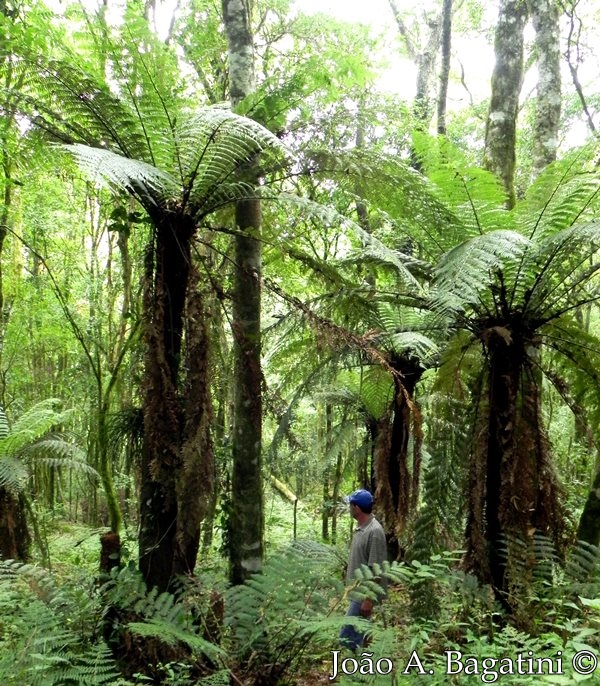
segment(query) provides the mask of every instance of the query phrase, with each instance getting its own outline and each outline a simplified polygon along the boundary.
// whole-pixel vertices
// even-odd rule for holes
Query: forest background
[[[415,649],[428,667],[407,677],[418,683],[481,683],[482,673],[443,674],[445,649],[496,660],[514,654],[564,658],[564,674],[502,674],[502,681],[564,683],[597,678],[600,516],[598,255],[599,211],[597,41],[598,7],[582,2],[439,0],[412,6],[389,0],[371,25],[311,12],[284,0],[159,3],[40,4],[6,1],[0,5],[1,133],[0,292],[0,675],[9,684],[326,684],[347,598],[382,593],[372,574],[387,577],[390,592],[369,627],[373,658],[388,657],[399,666]],[[390,563],[377,570],[362,569],[352,589],[343,589],[342,573],[351,527],[341,496],[358,487],[370,488],[389,542]],[[365,663],[362,672],[341,675],[339,683],[396,684],[402,671],[380,676]],[[571,671],[571,658],[588,649],[590,664]]]

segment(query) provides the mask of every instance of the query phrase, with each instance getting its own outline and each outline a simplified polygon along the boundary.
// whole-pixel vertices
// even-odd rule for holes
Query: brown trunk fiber
[[[413,420],[413,407],[412,400],[415,388],[423,371],[419,364],[407,359],[399,358],[391,360],[391,366],[403,376],[395,381],[395,398],[391,426],[389,417],[385,417],[380,424],[376,449],[375,471],[376,481],[376,497],[378,504],[378,512],[388,539],[388,547],[393,560],[400,554],[400,539],[411,513],[411,503],[417,503],[412,491],[419,488],[414,478],[416,465],[412,465],[413,476],[411,476],[408,463],[408,450]]]
[[[25,562],[29,557],[29,551],[31,543],[31,537],[27,525],[25,506],[22,495],[16,495],[4,487],[0,487],[0,558],[5,559],[13,559]]]
[[[157,223],[154,254],[150,257],[146,277],[145,308],[148,315],[146,326],[146,377],[144,387],[144,440],[141,469],[139,553],[140,568],[149,587],[157,586],[163,592],[172,581],[175,538],[177,521],[176,475],[181,467],[180,445],[182,430],[182,411],[178,390],[183,314],[189,274],[190,244],[193,228],[191,220],[178,224],[164,221]]]
[[[507,327],[493,327],[485,333],[489,372],[487,401],[483,410],[471,467],[467,537],[467,565],[484,582],[492,584],[497,593],[503,595],[510,587],[514,589],[527,579],[517,577],[536,563],[531,544],[535,533],[550,536],[558,547],[563,527],[563,515],[560,503],[560,491],[551,461],[541,415],[540,380],[535,363],[538,348],[522,334]],[[519,549],[531,558],[520,566],[514,555]],[[510,569],[510,579],[505,578]]]

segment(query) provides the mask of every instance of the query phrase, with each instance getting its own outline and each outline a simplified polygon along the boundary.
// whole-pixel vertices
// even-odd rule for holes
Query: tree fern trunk
[[[600,470],[596,475],[589,493],[580,518],[577,531],[577,539],[596,546],[600,545]]]
[[[147,317],[145,334],[146,364],[143,405],[144,417],[144,440],[141,465],[139,555],[140,569],[149,587],[157,587],[162,591],[167,589],[172,579],[175,538],[178,513],[175,475],[181,466],[180,439],[182,432],[182,414],[178,388],[183,312],[189,275],[190,243],[193,227],[189,219],[182,228],[166,220],[156,222],[155,241],[147,256],[145,280],[144,307]]]
[[[490,105],[486,126],[484,165],[501,179],[508,197],[508,206],[513,207],[515,200],[514,175],[516,160],[516,124],[519,100],[523,76],[523,60],[524,28],[527,17],[526,0],[501,0],[495,39],[495,48],[496,62],[492,77],[492,89]]]
[[[520,565],[519,555],[532,554],[533,534],[540,534],[554,538],[557,545],[562,533],[563,521],[560,503],[560,491],[553,469],[541,414],[540,379],[536,372],[536,346],[515,328],[495,327],[483,333],[488,362],[488,384],[486,405],[483,409],[484,422],[480,429],[472,467],[480,475],[471,481],[473,497],[469,500],[468,559],[470,567],[482,581],[491,583],[501,598],[506,600],[506,594],[528,583],[527,575],[535,562],[533,557],[524,565]]]
[[[24,561],[28,560],[31,538],[27,524],[25,505],[22,495],[16,495],[4,487],[0,487],[0,558]]]
[[[375,463],[376,489],[376,499],[378,503],[378,512],[388,540],[388,549],[393,560],[399,558],[401,550],[400,538],[412,513],[410,504],[417,503],[411,492],[414,484],[409,467],[409,442],[411,437],[412,413],[412,400],[415,389],[423,371],[419,364],[411,360],[396,357],[391,360],[392,367],[402,375],[402,381],[395,379],[395,394],[391,420],[391,425],[389,415],[382,420],[378,434]]]
[[[260,318],[261,312],[261,245],[260,241],[261,211],[260,201],[254,199],[238,201],[236,208],[236,225],[241,233],[236,238],[233,313],[234,365],[235,391],[233,425],[232,510],[230,520],[230,574],[233,583],[241,583],[252,573],[262,569],[264,517],[262,482],[262,391]],[[223,19],[229,47],[229,69],[230,97],[234,108],[254,89],[254,52],[249,7],[245,0],[223,0]],[[255,180],[251,169],[245,171],[251,181]]]

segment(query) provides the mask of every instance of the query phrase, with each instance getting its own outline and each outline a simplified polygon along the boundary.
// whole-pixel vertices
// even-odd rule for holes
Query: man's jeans
[[[357,628],[351,625],[344,625],[340,632],[340,644],[345,648],[347,648],[353,651],[362,646],[365,638],[364,634],[358,631]],[[357,617],[361,617],[361,602],[352,600],[345,616]]]

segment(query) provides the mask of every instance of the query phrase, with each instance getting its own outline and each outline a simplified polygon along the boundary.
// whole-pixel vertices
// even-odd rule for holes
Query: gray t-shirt
[[[373,515],[364,525],[359,526],[355,529],[350,549],[348,563],[346,578],[346,583],[351,584],[355,581],[354,572],[363,564],[371,565],[376,562],[380,564],[387,559],[387,545],[385,535],[381,525]]]

